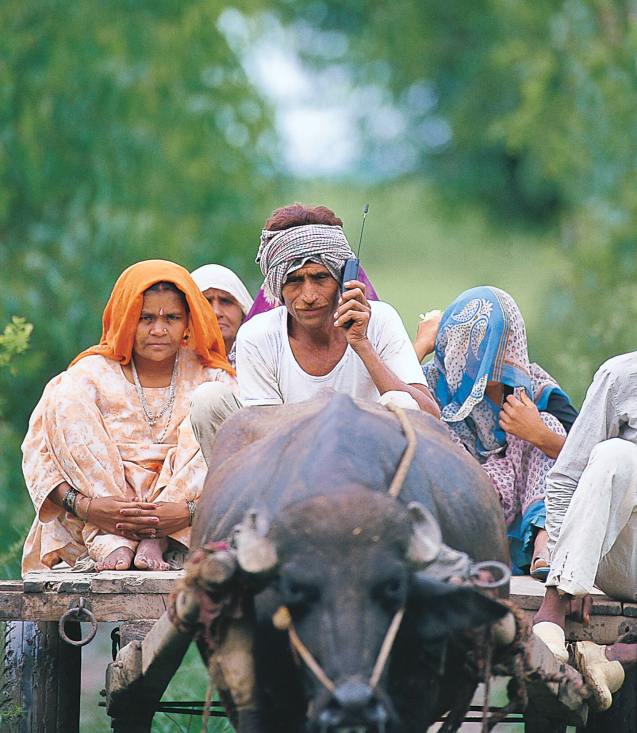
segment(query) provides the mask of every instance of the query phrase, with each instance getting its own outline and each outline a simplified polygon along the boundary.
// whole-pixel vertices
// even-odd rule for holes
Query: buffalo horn
[[[209,554],[201,561],[199,571],[199,578],[205,585],[212,589],[222,585],[232,578],[236,570],[237,564],[236,558],[234,553],[229,551],[222,550],[217,552]]]
[[[492,637],[497,648],[507,646],[515,640],[517,629],[515,618],[510,611],[508,614],[494,623],[491,628],[492,632]]]
[[[278,560],[275,546],[266,536],[269,526],[268,519],[252,508],[246,515],[240,527],[236,537],[237,557],[240,566],[246,572],[254,574],[265,573],[276,567]]]
[[[434,516],[420,503],[413,501],[407,506],[412,522],[412,533],[409,547],[407,553],[407,560],[418,567],[428,565],[436,559],[442,547],[442,536],[440,528]]]

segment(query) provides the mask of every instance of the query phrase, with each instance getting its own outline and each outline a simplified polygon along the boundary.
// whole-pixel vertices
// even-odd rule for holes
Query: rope
[[[214,658],[211,654],[208,666],[209,682],[202,717],[202,724],[201,733],[207,733],[210,714],[210,710],[214,689],[215,689],[213,681],[212,672],[213,660]]]
[[[305,663],[312,672],[330,693],[333,693],[335,689],[333,682],[329,679],[323,670],[316,661],[312,655],[299,638],[292,624],[290,624],[288,631],[291,642],[294,648],[302,658]]]
[[[386,664],[405,611],[402,607],[395,615],[391,623],[384,640],[371,676],[369,684],[372,689],[376,688]]]
[[[286,606],[281,606],[275,613],[272,618],[274,626],[280,630],[287,630],[292,648],[302,659],[321,684],[332,694],[335,690],[335,685],[329,678],[310,652],[305,646],[296,633],[289,611]],[[401,608],[395,614],[385,636],[368,685],[374,690],[377,686],[386,664],[403,617],[405,609]]]
[[[415,454],[417,446],[417,436],[415,430],[407,416],[405,410],[391,404],[385,406],[396,415],[407,439],[407,445],[388,491],[389,495],[393,498],[397,497],[400,491]]]
[[[487,733],[491,730],[489,716],[491,686],[492,664],[493,645],[491,637],[491,630],[489,627],[485,633],[485,637],[483,649],[484,653],[484,683],[485,687],[484,696],[484,700],[482,712],[482,733]]]

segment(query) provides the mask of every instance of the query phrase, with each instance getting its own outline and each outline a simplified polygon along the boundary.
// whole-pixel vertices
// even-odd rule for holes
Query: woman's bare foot
[[[126,570],[130,568],[133,560],[133,551],[127,547],[120,547],[111,553],[102,561],[98,561],[94,564],[97,571],[110,570]]]
[[[163,554],[167,547],[167,538],[159,538],[157,539],[144,539],[139,542],[135,556],[134,564],[137,569],[144,570],[154,570],[165,571],[170,569],[169,564],[163,560]]]

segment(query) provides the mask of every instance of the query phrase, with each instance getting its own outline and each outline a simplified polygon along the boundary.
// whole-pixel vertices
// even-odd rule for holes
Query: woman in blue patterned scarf
[[[548,573],[544,501],[547,473],[554,463],[577,413],[555,380],[536,364],[529,362],[525,324],[516,303],[509,294],[495,287],[478,287],[463,292],[443,313],[434,312],[423,319],[414,345],[420,360],[433,351],[435,358],[422,368],[441,411],[441,419],[446,422],[455,441],[462,444],[482,465],[491,478],[499,496],[507,525],[514,569],[544,579]]]

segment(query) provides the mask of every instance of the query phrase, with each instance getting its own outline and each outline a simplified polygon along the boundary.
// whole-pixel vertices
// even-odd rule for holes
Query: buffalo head
[[[272,723],[273,730],[298,729],[300,720],[307,718],[309,729],[324,732],[351,729],[368,731],[401,730],[405,675],[417,677],[422,683],[418,691],[419,719],[427,727],[433,718],[438,679],[443,669],[447,641],[458,633],[496,621],[507,613],[506,608],[470,587],[432,581],[426,574],[449,549],[444,547],[438,521],[421,505],[413,502],[407,508],[388,496],[370,491],[359,490],[327,496],[319,496],[288,505],[270,520],[260,511],[249,511],[235,537],[239,567],[256,587],[255,604],[257,623],[255,650],[257,680],[262,693],[280,702],[279,714],[288,720],[279,727]]]

